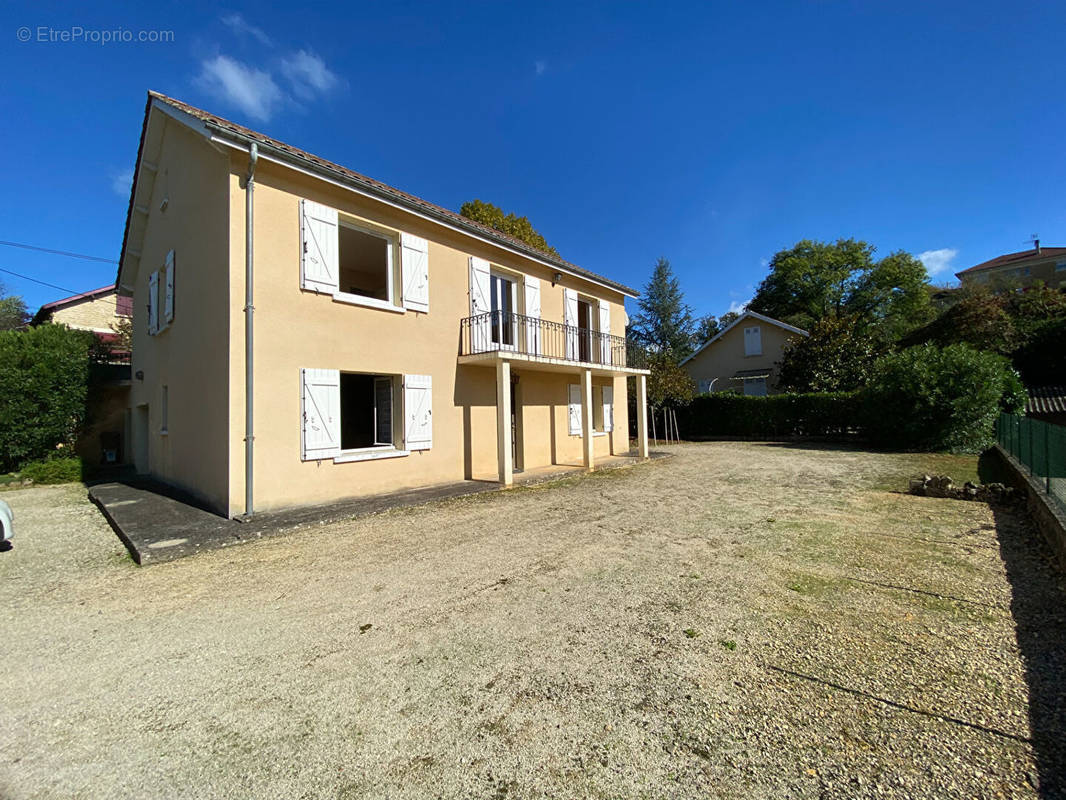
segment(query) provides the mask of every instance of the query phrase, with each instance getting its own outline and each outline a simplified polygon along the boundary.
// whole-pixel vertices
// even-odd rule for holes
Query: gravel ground
[[[981,504],[900,495],[910,474],[930,470],[971,478],[976,459],[735,443],[675,447],[676,457],[640,467],[388,513],[143,569],[135,567],[79,486],[5,491],[17,517],[16,546],[0,555],[0,663],[6,690],[0,708],[0,797],[309,798],[538,797],[1056,797],[1063,777],[1063,585],[1036,537],[1019,516]]]

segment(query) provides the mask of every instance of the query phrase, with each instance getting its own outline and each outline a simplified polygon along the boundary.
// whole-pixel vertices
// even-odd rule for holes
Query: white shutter
[[[603,428],[605,432],[609,432],[613,431],[613,386],[603,386],[601,390],[603,407],[602,413],[603,419]]]
[[[564,288],[564,317],[566,345],[566,359],[577,360],[578,356],[578,333],[577,329],[578,319],[578,296],[575,290]]]
[[[581,397],[581,386],[573,383],[568,386],[568,429],[570,435],[582,435]]]
[[[175,270],[175,255],[173,250],[170,250],[167,255],[165,265],[165,293],[164,316],[165,321],[168,325],[174,318]]]
[[[334,209],[302,198],[300,202],[301,226],[301,288],[333,294],[338,291],[339,284],[338,241],[338,212]]]
[[[302,460],[315,460],[335,457],[340,451],[340,370],[320,369],[301,369],[302,395],[301,409],[302,443]]]
[[[525,275],[524,282],[525,306],[526,326],[526,340],[527,353],[535,355],[541,355],[541,334],[539,322],[541,315],[541,291],[539,279]]]
[[[761,330],[759,326],[744,328],[744,344],[746,356],[762,355],[761,338]]]
[[[428,243],[425,239],[401,232],[401,263],[404,307],[411,310],[425,312],[429,312],[429,288]]]
[[[602,300],[598,300],[599,316],[600,350],[601,359],[600,363],[607,365],[611,364],[611,358],[612,354],[611,350],[610,327],[610,307],[608,303]]]
[[[159,274],[157,270],[149,275],[148,288],[148,330],[149,334],[155,334],[158,330],[158,286]]]
[[[405,375],[404,380],[405,447],[406,450],[427,450],[431,448],[432,440],[432,383],[430,375]]]
[[[485,352],[490,350],[491,330],[490,317],[486,316],[491,309],[490,267],[488,261],[472,256],[470,260],[470,316],[480,318],[471,320],[470,337],[471,353]]]

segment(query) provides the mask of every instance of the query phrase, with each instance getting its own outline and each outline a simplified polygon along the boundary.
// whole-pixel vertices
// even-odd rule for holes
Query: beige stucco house
[[[515,470],[566,464],[590,468],[603,456],[629,454],[626,377],[635,376],[643,410],[646,372],[627,365],[624,300],[636,292],[440,207],[171,98],[149,93],[118,275],[119,292],[134,297],[133,383],[129,409],[137,470],[189,491],[227,516],[455,481],[485,479],[510,485]],[[642,413],[637,457],[648,455]]]
[[[711,339],[681,363],[696,384],[699,393],[733,391],[748,395],[760,396],[776,392],[778,388],[776,372],[787,344],[796,338],[809,336],[806,331],[753,311],[745,311],[734,322]]]
[[[1066,247],[1042,247],[1038,238],[1030,250],[1002,255],[955,273],[962,286],[987,286],[993,289],[1010,289],[1030,286],[1038,282],[1052,288],[1066,288]]]

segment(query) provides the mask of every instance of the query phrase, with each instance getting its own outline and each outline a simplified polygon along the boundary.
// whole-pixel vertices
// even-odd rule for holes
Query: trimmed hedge
[[[56,457],[48,459],[33,461],[24,465],[20,471],[20,478],[29,479],[38,484],[55,484],[75,482],[79,482],[83,480],[84,467],[81,459],[77,457]]]
[[[678,426],[683,437],[695,439],[722,436],[733,436],[770,439],[797,436],[847,436],[857,434],[862,428],[862,401],[857,393],[838,392],[832,393],[783,394],[758,397],[724,393],[706,394],[696,397],[688,407],[678,410]]]

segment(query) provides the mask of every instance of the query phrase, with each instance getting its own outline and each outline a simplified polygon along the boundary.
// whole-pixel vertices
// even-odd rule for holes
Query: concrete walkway
[[[98,507],[138,564],[145,565],[175,560],[203,551],[219,549],[295,530],[374,514],[397,508],[418,506],[440,500],[502,490],[497,482],[470,480],[347,500],[338,503],[259,513],[246,523],[224,518],[200,505],[194,498],[156,481],[138,479],[129,481],[99,484],[89,488],[89,497]],[[585,471],[581,467],[565,465],[539,469],[515,475],[515,487],[549,481]],[[632,455],[600,459],[595,471],[625,468],[642,462]],[[651,459],[665,457],[668,453],[651,453]]]

